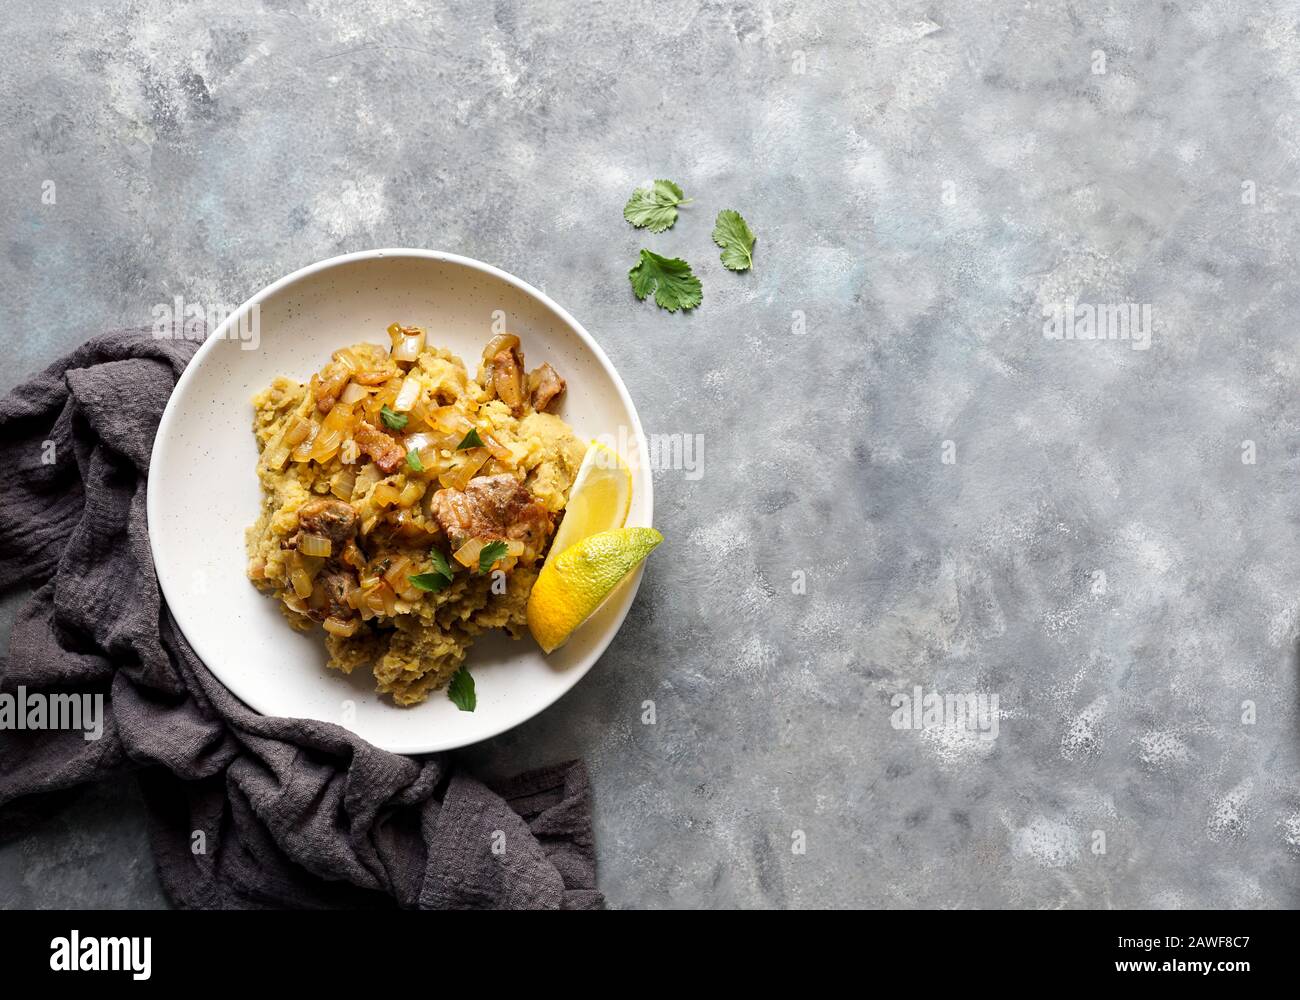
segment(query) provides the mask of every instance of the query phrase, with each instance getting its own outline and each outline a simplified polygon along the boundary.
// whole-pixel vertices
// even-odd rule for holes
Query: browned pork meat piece
[[[488,366],[491,377],[491,386],[497,397],[508,405],[516,416],[521,414],[526,396],[522,354],[517,348],[508,348],[500,351],[491,358]]]
[[[554,398],[565,391],[566,385],[565,380],[547,363],[543,363],[529,374],[529,387],[531,395],[531,404],[534,410],[540,412],[544,411]]]
[[[353,436],[359,449],[372,459],[384,474],[393,474],[403,465],[406,453],[397,440],[363,420]]]
[[[454,550],[473,538],[484,540],[503,539],[521,541],[526,548],[520,562],[529,563],[537,558],[553,527],[552,516],[542,504],[533,497],[522,483],[509,474],[472,478],[464,491],[442,488],[432,498],[430,510],[445,532]]]
[[[336,553],[343,544],[355,536],[358,520],[357,512],[349,503],[331,498],[310,500],[298,510],[299,527],[302,531],[326,537],[333,543]]]
[[[349,602],[348,598],[357,587],[357,579],[353,573],[340,569],[322,573],[316,580],[313,590],[308,600],[308,616],[318,622],[324,622],[326,618],[331,617],[345,621],[356,615],[356,611]]]

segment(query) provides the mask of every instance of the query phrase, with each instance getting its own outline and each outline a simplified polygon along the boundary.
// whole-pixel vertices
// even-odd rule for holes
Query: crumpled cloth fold
[[[54,793],[128,769],[136,772],[149,810],[155,861],[169,899],[182,908],[392,907],[417,908],[595,908],[604,904],[596,888],[590,788],[584,765],[576,760],[490,786],[458,770],[446,755],[416,759],[385,752],[332,723],[259,716],[227,692],[192,652],[161,599],[149,549],[145,505],[148,464],[156,428],[171,391],[198,344],[185,338],[161,339],[145,328],[96,337],[0,401],[0,585],[35,588],[13,626],[8,656],[0,664],[0,692],[103,694],[103,733],[89,741],[82,730],[0,729],[0,837],[58,807]]]

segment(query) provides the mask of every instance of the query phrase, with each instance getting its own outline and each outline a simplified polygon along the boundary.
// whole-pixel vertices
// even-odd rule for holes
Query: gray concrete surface
[[[544,287],[592,329],[624,376],[650,433],[705,436],[704,475],[657,474],[658,525],[666,535],[627,624],[599,667],[553,710],[466,756],[496,773],[579,754],[589,761],[596,786],[601,883],[613,906],[1293,907],[1300,903],[1297,640],[1300,629],[1300,349],[1296,348],[1300,35],[1293,3],[879,3],[466,4],[140,0],[124,4],[8,3],[1,31],[0,331],[6,388],[98,328],[141,322],[171,297],[234,304],[289,270],[339,252],[391,244],[449,249],[494,263]],[[126,786],[89,793],[39,831],[0,850],[0,906],[158,905],[136,798]],[[706,285],[702,308],[674,317],[632,299],[625,274],[641,246],[689,258]],[[1150,306],[1151,341],[1047,339],[1044,310],[1068,302]],[[891,697],[922,691],[997,695],[997,739],[953,725],[895,729]],[[620,220],[630,189],[648,177],[674,178],[696,199],[670,233],[645,236]],[[740,209],[760,235],[753,274],[724,273],[708,235],[720,208]]]

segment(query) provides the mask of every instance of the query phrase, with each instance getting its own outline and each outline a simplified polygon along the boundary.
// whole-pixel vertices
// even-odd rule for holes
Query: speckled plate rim
[[[463,266],[509,284],[553,312],[578,338],[610,379],[629,418],[630,428],[642,470],[651,469],[648,447],[636,407],[618,371],[592,335],[564,307],[527,282],[493,265],[455,253],[417,248],[380,248],[339,255],[302,267],[258,291],[210,332],[178,379],[162,415],[151,451],[149,475],[146,484],[146,515],[149,526],[161,522],[161,491],[149,489],[179,413],[186,386],[195,378],[209,356],[234,325],[255,306],[291,286],[321,272],[366,260],[386,258],[419,258]],[[432,739],[412,744],[388,744],[370,738],[372,744],[391,752],[408,755],[448,751],[490,739],[539,715],[571,690],[599,660],[624,622],[639,589],[644,570],[644,563],[620,589],[623,593],[615,597],[623,604],[581,661],[565,669],[550,695],[503,719],[490,730],[468,739],[447,741]],[[263,715],[269,715],[245,689],[222,678],[210,665],[212,661],[202,640],[196,641],[186,625],[191,615],[172,598],[181,593],[165,556],[161,556],[152,526],[149,532],[150,551],[161,594],[187,643],[216,679],[249,708]],[[642,476],[646,524],[653,524],[653,476]]]

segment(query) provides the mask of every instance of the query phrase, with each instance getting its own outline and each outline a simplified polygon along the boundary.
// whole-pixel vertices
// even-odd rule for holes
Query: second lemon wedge
[[[596,533],[623,527],[628,514],[632,492],[632,477],[628,467],[614,450],[594,440],[587,450],[571,489],[564,516],[552,542],[547,562],[580,540]]]
[[[598,532],[579,541],[545,563],[531,591],[527,607],[527,622],[534,637],[545,652],[549,653],[566,642],[575,629],[595,613],[622,580],[636,568],[664,538],[653,528],[638,527]]]

